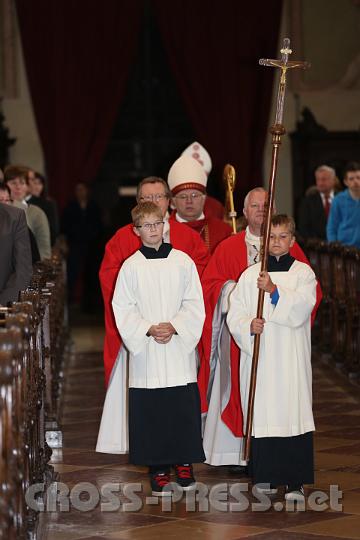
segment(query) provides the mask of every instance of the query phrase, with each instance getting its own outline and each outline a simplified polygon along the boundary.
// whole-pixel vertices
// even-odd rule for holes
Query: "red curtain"
[[[63,205],[72,193],[74,184],[78,181],[90,181],[95,177],[110,135],[126,86],[129,69],[136,50],[144,3],[140,0],[35,0],[16,0],[19,21],[28,78],[38,129],[43,147],[51,194]]]
[[[221,180],[223,166],[228,162],[235,166],[237,174],[237,209],[241,210],[242,198],[249,189],[262,183],[262,161],[270,110],[274,69],[259,66],[258,60],[263,57],[271,58],[278,57],[277,46],[282,4],[281,0],[272,0],[268,2],[242,2],[238,0],[173,0],[166,2],[162,0],[152,0],[152,4],[171,66],[184,102],[198,139],[208,150],[213,160],[216,177]]]

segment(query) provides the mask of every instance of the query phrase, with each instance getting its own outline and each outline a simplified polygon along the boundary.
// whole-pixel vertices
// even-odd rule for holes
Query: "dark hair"
[[[28,185],[28,168],[23,166],[15,165],[7,165],[9,166],[5,167],[4,174],[4,180],[7,184],[7,182],[16,178],[20,178],[25,179],[25,180]]]
[[[136,198],[139,203],[139,196],[143,185],[148,184],[152,184],[159,183],[163,185],[166,197],[170,199],[171,195],[171,193],[168,185],[165,180],[160,177],[153,176],[149,176],[141,180],[137,187],[137,191]]]
[[[293,218],[292,217],[285,214],[276,214],[271,217],[271,225],[274,226],[279,226],[284,225],[288,226],[289,230],[293,237],[295,233],[295,222]]]
[[[9,195],[11,198],[11,192],[9,186],[5,183],[7,182],[0,181],[0,191],[6,191]]]
[[[345,179],[348,172],[359,171],[360,169],[360,163],[355,161],[351,161],[346,164],[344,171],[344,177]]]

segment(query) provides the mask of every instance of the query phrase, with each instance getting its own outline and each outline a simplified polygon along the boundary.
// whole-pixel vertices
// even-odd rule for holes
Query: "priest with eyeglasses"
[[[170,217],[170,222],[176,222],[183,223],[198,233],[204,241],[211,253],[221,241],[230,236],[232,232],[231,228],[227,223],[216,217],[205,216],[204,211],[204,207],[206,199],[206,194],[207,176],[203,168],[197,160],[187,155],[183,155],[176,160],[170,169],[168,176],[168,183],[172,196],[172,204],[174,210]]]

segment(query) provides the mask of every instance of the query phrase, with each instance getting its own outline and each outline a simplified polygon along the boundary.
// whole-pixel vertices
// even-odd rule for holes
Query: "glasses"
[[[158,228],[165,223],[163,222],[165,221],[156,221],[158,222],[150,223],[145,223],[142,225],[137,225],[136,228],[138,229],[143,228],[147,231],[149,231],[153,228],[157,229]]]
[[[169,197],[165,194],[153,194],[155,195],[151,195],[143,196],[139,198],[140,202],[158,202],[164,199],[166,199]]]
[[[204,194],[193,192],[195,193],[186,194],[182,194],[174,196],[175,199],[180,199],[178,200],[184,201],[188,199],[192,200],[196,200],[200,198],[200,197],[204,197]]]
[[[27,184],[26,180],[21,178],[17,178],[9,180],[8,179],[7,183],[12,186],[22,186]]]

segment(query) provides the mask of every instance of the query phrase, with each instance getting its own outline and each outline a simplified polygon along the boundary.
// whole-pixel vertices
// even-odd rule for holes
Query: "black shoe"
[[[167,491],[166,489],[170,482],[170,477],[167,472],[159,471],[160,472],[151,473],[150,478],[151,486],[153,495],[162,496],[167,495],[171,495],[171,491]]]
[[[231,475],[232,474],[239,476],[239,477],[248,476],[248,468],[247,466],[237,465],[230,465],[232,466],[227,466],[228,471]]]
[[[191,464],[181,464],[177,465],[174,465],[176,476],[176,483],[180,486],[185,490],[189,490],[194,489],[196,480],[193,474],[193,469]]]

